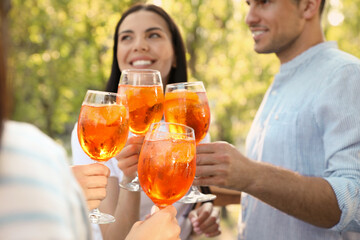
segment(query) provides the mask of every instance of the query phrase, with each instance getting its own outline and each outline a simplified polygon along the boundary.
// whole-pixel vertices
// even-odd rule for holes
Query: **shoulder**
[[[86,235],[88,231],[85,203],[80,189],[68,166],[66,159],[66,153],[63,147],[57,143],[33,125],[27,123],[23,123],[11,121],[6,121],[4,127],[1,145],[0,160],[0,174],[1,190],[7,194],[0,195],[0,201],[5,208],[0,208],[0,215],[10,230],[18,229],[24,226],[32,229],[30,235],[36,238],[36,236],[46,236],[50,239],[58,238],[62,239],[72,236],[71,239],[77,239],[82,234]],[[77,230],[68,227],[67,222],[72,222],[76,224]],[[17,232],[14,236],[19,239],[24,238],[23,232]],[[28,214],[28,210],[31,210],[31,215]],[[0,235],[4,232],[0,231]]]
[[[323,49],[323,50],[318,52],[314,57],[311,63],[312,74],[320,78],[323,85],[324,85],[324,89],[333,85],[353,85],[358,88],[360,85],[356,83],[360,81],[360,59],[353,55],[337,48],[335,44],[334,45]]]
[[[32,124],[12,121],[5,121],[4,128],[1,145],[2,149],[1,154],[7,156],[13,160],[22,162],[26,161],[34,163],[40,164],[57,172],[62,170],[67,167],[67,155],[65,149],[60,144],[56,142]]]
[[[331,47],[333,48],[327,48],[320,54],[320,58],[323,59],[323,64],[330,67],[334,70],[343,68],[348,66],[352,66],[353,68],[360,69],[360,59],[355,56],[336,47]]]
[[[53,148],[57,149],[61,151],[64,150],[62,146],[54,141],[53,139],[48,136],[35,126],[29,123],[10,121],[6,121],[4,129],[4,141],[10,144],[15,144],[19,146],[26,143],[33,147]]]

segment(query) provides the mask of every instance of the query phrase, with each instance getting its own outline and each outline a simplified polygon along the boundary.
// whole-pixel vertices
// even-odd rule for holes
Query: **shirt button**
[[[271,95],[275,96],[277,93],[274,89],[271,93]]]
[[[280,119],[279,118],[279,116],[277,115],[273,118],[276,120]]]

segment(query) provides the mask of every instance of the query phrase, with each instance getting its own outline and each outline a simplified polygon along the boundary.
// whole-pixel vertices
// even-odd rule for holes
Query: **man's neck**
[[[318,22],[313,21],[312,23],[308,23],[304,28],[304,30],[298,38],[289,46],[287,50],[281,52],[276,54],[279,59],[281,64],[283,64],[290,61],[296,57],[310,48],[316,45],[325,41],[325,39],[321,26]]]

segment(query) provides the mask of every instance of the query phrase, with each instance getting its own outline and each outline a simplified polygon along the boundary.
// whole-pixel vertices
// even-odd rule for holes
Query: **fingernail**
[[[155,205],[151,208],[151,215],[152,215],[160,209]]]

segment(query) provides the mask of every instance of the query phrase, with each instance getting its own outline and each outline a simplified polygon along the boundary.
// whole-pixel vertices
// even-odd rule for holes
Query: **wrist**
[[[243,175],[242,179],[244,179],[244,184],[241,190],[239,191],[245,192],[250,194],[258,188],[260,187],[260,179],[263,173],[262,172],[262,164],[253,160],[249,159],[247,163],[247,166],[244,174]]]
[[[134,178],[135,177],[131,177],[129,176],[123,175],[122,182],[124,184],[126,184],[131,183]]]

